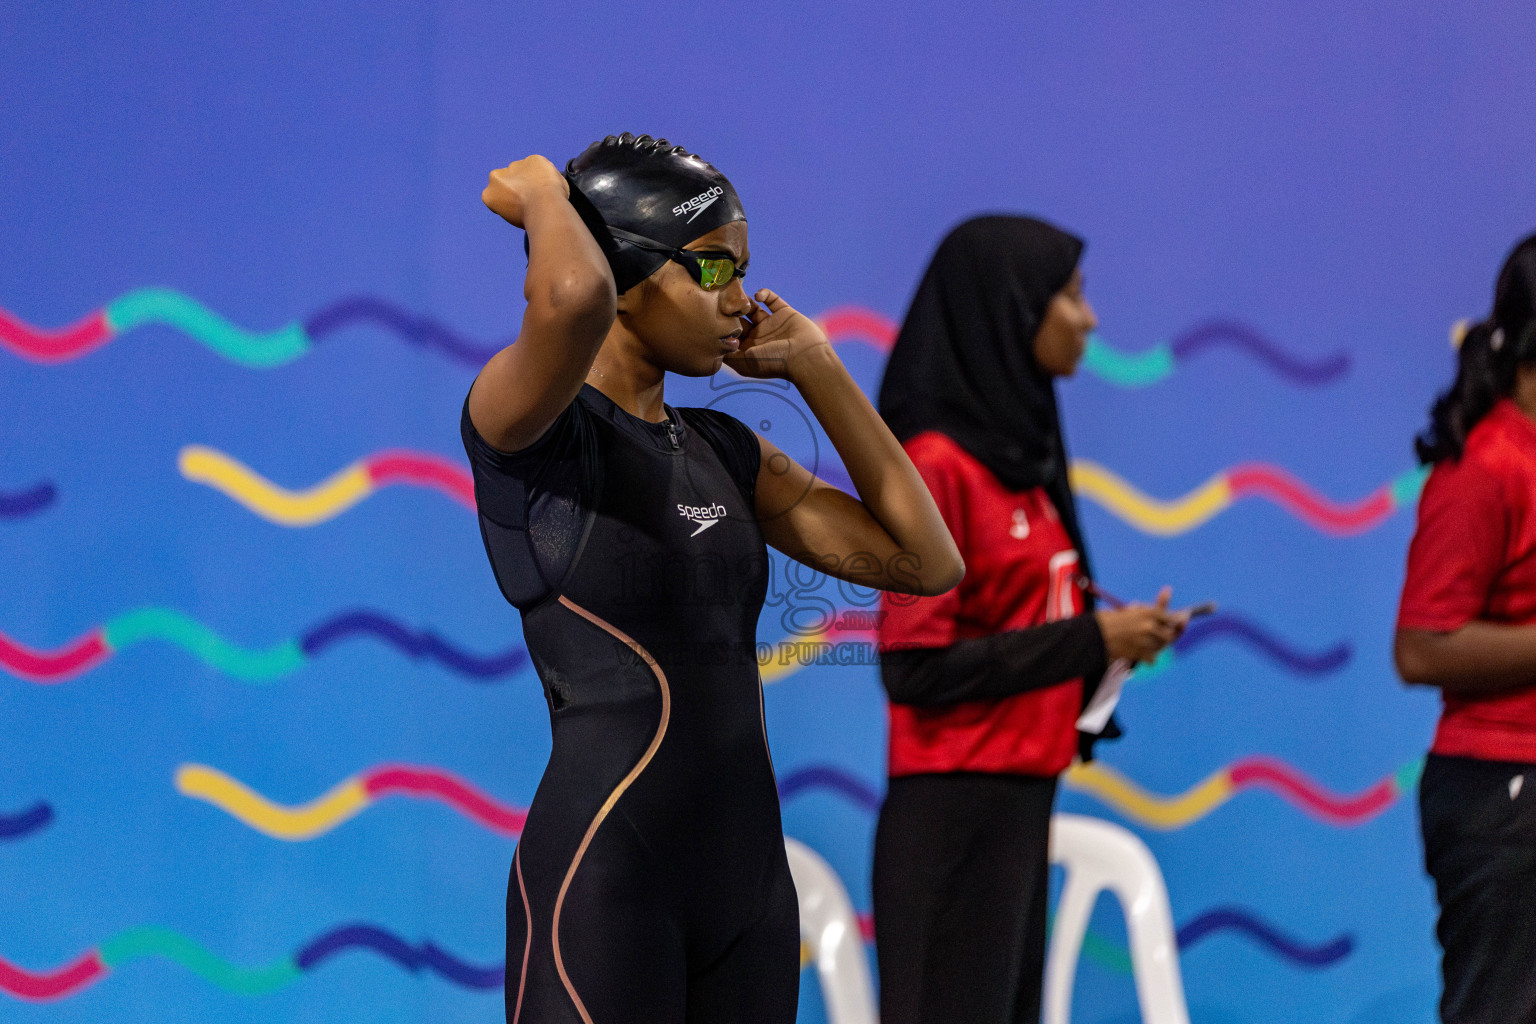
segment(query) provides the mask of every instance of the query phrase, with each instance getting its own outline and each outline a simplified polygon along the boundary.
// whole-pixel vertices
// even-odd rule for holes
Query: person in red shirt
[[[1467,331],[1460,347],[1457,378],[1433,408],[1430,427],[1415,441],[1419,459],[1432,468],[1421,497],[1397,622],[1394,653],[1398,671],[1407,683],[1437,686],[1443,693],[1443,710],[1420,784],[1420,812],[1427,870],[1435,882],[1440,909],[1437,934],[1443,950],[1441,1016],[1447,1024],[1536,1022],[1536,778],[1536,238],[1533,234],[1518,245],[1500,272],[1491,316]]]
[[[1148,661],[1177,637],[1188,619],[1169,610],[1166,588],[1157,603],[1096,612],[1085,584],[1090,575],[1071,491],[1053,380],[1074,372],[1097,320],[1082,291],[1081,240],[1032,217],[988,216],[964,222],[943,241],[923,278],[886,367],[878,407],[930,489],[968,567],[960,587],[938,597],[883,601],[879,627],[882,679],[889,696],[889,784],[876,831],[873,872],[874,914],[883,1024],[1038,1022],[1046,939],[1047,837],[1058,776],[1080,751],[1078,718],[1110,663]]]

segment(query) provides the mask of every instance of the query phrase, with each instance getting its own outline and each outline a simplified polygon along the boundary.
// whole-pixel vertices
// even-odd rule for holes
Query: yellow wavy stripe
[[[775,644],[765,657],[760,656],[758,660],[759,674],[763,685],[769,685],[779,682],[806,667],[798,658],[781,659],[779,645]],[[798,644],[814,644],[828,641],[830,631],[819,631],[783,642]]]
[[[1182,533],[1200,525],[1230,505],[1233,500],[1230,487],[1224,475],[1218,475],[1185,496],[1166,502],[1147,496],[1104,467],[1086,460],[1073,461],[1070,473],[1071,486],[1079,495],[1089,498],[1134,527],[1148,533],[1167,536]]]
[[[205,446],[189,445],[182,448],[178,457],[178,468],[186,479],[212,486],[269,521],[293,527],[314,525],[334,517],[369,495],[373,489],[366,467],[361,462],[351,465],[304,491],[290,491],[275,485],[224,453]]]
[[[208,802],[249,826],[270,836],[291,841],[307,840],[328,831],[358,813],[371,802],[360,778],[349,778],[309,803],[294,808],[276,804],[227,775],[209,766],[186,764],[178,767],[175,776],[176,789],[182,794]]]
[[[1224,768],[1182,794],[1171,796],[1149,793],[1117,772],[1097,761],[1085,764],[1076,764],[1066,773],[1065,780],[1069,788],[1090,794],[1141,824],[1164,830],[1180,828],[1204,816],[1230,798],[1235,790]]]

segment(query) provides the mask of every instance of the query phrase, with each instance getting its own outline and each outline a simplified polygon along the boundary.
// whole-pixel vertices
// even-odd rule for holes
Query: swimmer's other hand
[[[540,196],[558,195],[569,200],[569,184],[553,163],[543,156],[534,154],[491,172],[488,185],[482,192],[482,200],[487,207],[516,227],[525,228],[528,206]]]
[[[742,319],[745,330],[738,350],[725,358],[726,364],[741,375],[756,378],[779,378],[793,380],[797,365],[808,365],[816,355],[833,354],[827,336],[813,319],[799,312],[771,290],[761,289],[754,294],[751,311]]]

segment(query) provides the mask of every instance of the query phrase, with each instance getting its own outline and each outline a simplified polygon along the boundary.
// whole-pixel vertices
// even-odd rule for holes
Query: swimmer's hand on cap
[[[488,185],[482,192],[482,200],[487,207],[518,228],[526,228],[527,212],[530,205],[545,196],[557,197],[562,201],[569,200],[569,183],[552,162],[540,155],[534,154],[491,172]]]
[[[797,367],[810,364],[817,356],[830,355],[835,358],[826,335],[814,320],[798,311],[769,289],[759,289],[752,297],[752,308],[742,320],[745,331],[739,349],[725,358],[726,365],[743,376],[757,378],[776,378],[793,380]]]

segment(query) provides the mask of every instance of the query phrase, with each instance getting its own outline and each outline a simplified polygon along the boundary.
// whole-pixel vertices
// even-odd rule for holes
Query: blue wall
[[[496,592],[471,514],[455,496],[458,410],[481,350],[514,332],[521,309],[521,238],[478,202],[488,170],[534,150],[560,161],[609,131],[660,133],[703,154],[734,179],[752,217],[753,277],[812,314],[854,305],[897,320],[938,237],[966,214],[999,209],[1040,212],[1090,240],[1083,269],[1102,321],[1101,362],[1063,389],[1072,450],[1170,507],[1161,534],[1117,492],[1084,497],[1086,529],[1106,587],[1133,597],[1171,581],[1177,598],[1219,600],[1228,616],[1129,688],[1121,713],[1129,734],[1102,756],[1142,797],[1072,779],[1062,806],[1128,823],[1146,838],[1166,870],[1196,1022],[1426,1022],[1438,990],[1432,892],[1422,874],[1411,783],[1434,724],[1435,700],[1396,683],[1387,648],[1413,506],[1409,439],[1451,370],[1450,324],[1485,311],[1499,261],[1536,211],[1534,24],[1520,2],[1347,11],[1333,4],[979,5],[895,12],[889,5],[605,5],[584,11],[489,3],[9,6],[0,24],[0,636],[0,962],[0,987],[55,995],[36,1003],[0,993],[0,1017],[23,1021],[497,1020],[510,817],[485,822],[441,799],[391,794],[387,764],[449,773],[512,814],[530,800],[548,750],[547,716],[532,670],[517,667],[519,622]],[[786,829],[827,856],[867,911],[873,792],[883,779],[884,708],[873,668],[808,667],[768,686],[769,727],[781,779],[820,765],[843,774],[786,798]],[[394,485],[310,526],[285,526],[229,496],[256,488],[195,480],[208,461],[299,491],[390,448],[439,461],[441,486]],[[837,468],[783,396],[722,381],[674,381],[672,404],[726,403],[799,457]],[[1076,1020],[1136,1020],[1118,916],[1102,905],[1079,977]],[[1295,503],[1242,494],[1273,475],[1227,472],[1245,463],[1280,469],[1343,515],[1332,527]],[[292,841],[270,835],[292,816],[230,804],[235,782],[279,805],[301,805],[343,786]],[[844,333],[838,350],[871,394],[884,357],[867,336]],[[72,356],[34,334],[84,319],[76,338],[106,343]],[[1180,499],[1216,478],[1207,522]],[[763,616],[763,640],[780,639],[779,607]],[[236,462],[178,459],[193,444]],[[364,465],[334,487],[369,490]],[[808,980],[801,1019],[823,1019]],[[212,800],[178,790],[212,777]]]

